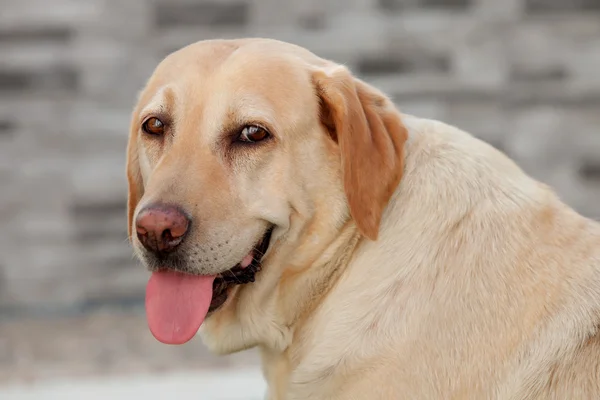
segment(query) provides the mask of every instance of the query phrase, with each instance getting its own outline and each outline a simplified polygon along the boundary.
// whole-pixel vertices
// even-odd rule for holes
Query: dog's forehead
[[[200,42],[185,47],[168,55],[158,64],[147,83],[140,93],[138,100],[138,111],[144,107],[154,99],[167,86],[174,87],[177,82],[193,81],[192,83],[205,77],[210,76],[219,65],[239,47],[236,43],[216,42]]]
[[[156,68],[150,80],[164,83],[157,86],[176,80],[189,80],[195,82],[204,80],[211,81],[220,77],[228,79],[238,77],[248,82],[264,79],[276,79],[280,76],[289,78],[295,76],[309,65],[318,63],[319,58],[306,50],[287,43],[270,40],[232,40],[202,41],[185,47],[167,56]]]
[[[181,104],[177,111],[181,115],[190,113],[198,114],[200,109],[204,115],[222,114],[222,112],[209,113],[209,109],[222,109],[226,106],[231,113],[243,108],[249,111],[261,109],[266,112],[277,113],[282,117],[292,118],[291,114],[300,107],[305,107],[314,94],[309,75],[309,66],[318,61],[318,57],[307,51],[286,43],[268,40],[249,40],[235,41],[225,40],[200,42],[186,47],[168,56],[159,64],[140,97],[137,110],[139,114],[143,114],[144,110],[169,107],[163,104],[167,99],[167,93],[171,96],[170,102]]]

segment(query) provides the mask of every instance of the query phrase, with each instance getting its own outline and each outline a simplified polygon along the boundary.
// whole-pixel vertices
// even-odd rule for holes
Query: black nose
[[[190,222],[189,218],[178,208],[174,206],[157,205],[153,206],[151,205],[141,210],[136,219],[136,230],[138,239],[147,250],[156,253],[172,251],[178,247],[182,241],[189,228]]]

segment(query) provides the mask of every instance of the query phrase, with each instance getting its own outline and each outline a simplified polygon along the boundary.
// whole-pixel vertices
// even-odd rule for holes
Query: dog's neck
[[[331,232],[331,236],[321,248],[318,254],[314,254],[310,263],[284,271],[280,279],[278,291],[288,295],[279,299],[276,294],[274,300],[279,306],[279,319],[278,324],[290,331],[290,343],[302,342],[299,337],[306,334],[306,326],[312,314],[343,274],[360,242],[364,240],[353,221],[349,220],[336,232]],[[297,362],[291,355],[295,350],[289,347],[279,348],[264,343],[259,346],[262,358],[266,378],[270,383],[287,381],[280,376],[287,376]],[[285,389],[276,387],[270,384],[270,392],[277,392]],[[294,304],[285,304],[284,298],[291,298],[295,300]],[[289,295],[296,292],[298,295]]]
[[[315,258],[313,262],[298,269],[284,271],[280,280],[280,289],[287,292],[294,291],[302,291],[303,304],[296,303],[287,309],[292,313],[286,313],[285,325],[291,327],[296,331],[301,328],[305,320],[328,292],[335,284],[346,268],[358,243],[363,239],[353,221],[348,221]]]

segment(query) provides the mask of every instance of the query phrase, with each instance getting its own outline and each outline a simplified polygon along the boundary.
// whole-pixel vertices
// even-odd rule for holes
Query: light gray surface
[[[7,400],[102,400],[108,399],[119,400],[143,399],[148,400],[187,400],[191,399],[214,400],[264,400],[266,385],[258,368],[240,370],[230,370],[217,373],[206,372],[202,374],[197,374],[189,372],[158,375],[146,375],[121,378],[111,378],[76,380],[60,380],[44,382],[33,384],[22,384],[5,387],[0,387],[0,399]]]
[[[170,371],[191,371],[201,379],[204,373],[216,373],[230,370],[255,368],[259,365],[257,351],[248,351],[228,356],[217,356],[210,353],[198,337],[181,346],[169,346],[160,343],[153,338],[148,329],[145,317],[142,311],[117,312],[111,309],[74,318],[15,319],[0,323],[0,387],[9,383],[22,383],[44,381],[72,377],[75,381],[95,377],[120,377],[138,374],[156,375]]]

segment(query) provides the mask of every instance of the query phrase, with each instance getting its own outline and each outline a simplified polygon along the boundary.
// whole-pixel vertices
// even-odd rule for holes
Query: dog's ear
[[[404,160],[404,146],[408,135],[399,113],[389,98],[379,91],[356,78],[345,67],[338,65],[313,71],[312,77],[321,103],[321,121],[340,147],[344,187],[351,214],[360,232],[365,236],[373,240],[377,239],[382,215],[402,176]]]
[[[126,172],[128,183],[128,201],[127,205],[128,221],[128,236],[131,241],[133,226],[133,217],[137,206],[144,192],[144,188],[140,169],[137,143],[138,139],[137,131],[131,128],[127,149]]]

